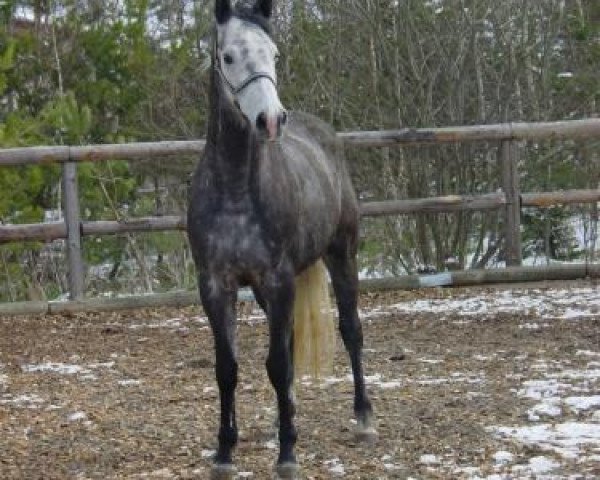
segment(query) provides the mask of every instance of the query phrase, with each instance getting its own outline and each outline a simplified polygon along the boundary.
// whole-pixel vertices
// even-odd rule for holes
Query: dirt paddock
[[[441,290],[364,295],[361,299],[365,338],[365,365],[378,423],[379,439],[375,446],[358,445],[353,438],[352,389],[347,358],[339,341],[334,374],[321,381],[298,381],[298,455],[303,479],[539,478],[600,479],[600,287],[588,282],[540,288]],[[107,314],[0,318],[0,479],[130,478],[135,479],[207,478],[216,439],[218,398],[213,372],[212,337],[200,308],[148,310]],[[277,450],[274,435],[274,397],[264,366],[268,338],[264,319],[252,304],[242,304],[238,334],[240,359],[237,411],[241,437],[235,456],[241,478],[270,479]]]

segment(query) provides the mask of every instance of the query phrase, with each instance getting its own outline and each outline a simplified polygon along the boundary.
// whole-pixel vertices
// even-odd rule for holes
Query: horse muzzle
[[[287,123],[288,118],[286,110],[283,110],[275,114],[262,112],[257,116],[256,123],[256,128],[260,135],[267,139],[269,141],[275,141],[282,135],[283,129]]]

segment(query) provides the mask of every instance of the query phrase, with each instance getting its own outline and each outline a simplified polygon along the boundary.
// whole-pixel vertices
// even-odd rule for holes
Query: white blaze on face
[[[226,23],[218,26],[218,55],[223,75],[229,85],[226,89],[231,90],[231,86],[235,90],[241,87],[255,74],[264,74],[271,78],[259,77],[254,80],[237,93],[230,91],[245,117],[255,126],[259,115],[264,113],[268,134],[272,138],[276,135],[278,118],[284,110],[279,98],[275,84],[276,80],[276,65],[277,47],[268,35],[260,27],[234,17]]]

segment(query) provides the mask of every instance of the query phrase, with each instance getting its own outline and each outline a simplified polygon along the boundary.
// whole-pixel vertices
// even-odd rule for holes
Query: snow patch
[[[216,450],[203,449],[205,450],[201,450],[200,454],[201,458],[205,458],[203,459],[209,458],[213,458],[216,454]]]
[[[413,382],[422,386],[432,386],[450,383],[480,384],[485,383],[485,376],[483,372],[476,374],[469,374],[458,372],[454,372],[448,377],[443,377],[439,378],[424,376],[422,376]]]
[[[7,386],[9,382],[9,379],[7,374],[3,373],[4,368],[5,370],[5,365],[1,363],[0,364],[0,389]]]
[[[540,474],[547,473],[561,466],[560,464],[554,460],[543,456],[537,456],[539,457],[534,457],[529,460],[530,471],[535,474]]]
[[[135,379],[123,379],[125,380],[121,380],[117,381],[117,384],[121,386],[127,387],[128,386],[137,386],[141,384],[142,382],[141,380]]]
[[[420,361],[418,362],[429,364],[440,364],[444,363],[444,360],[440,359],[433,359],[421,358],[417,360]]]
[[[35,373],[39,372],[48,373],[54,373],[62,375],[71,375],[85,373],[91,373],[91,371],[79,365],[59,363],[57,362],[49,362],[41,364],[35,364],[23,365],[21,368],[24,373]]]
[[[589,410],[595,407],[600,407],[600,395],[595,395],[593,396],[578,396],[568,397],[564,400],[565,404],[569,406],[574,412],[579,413],[583,411]]]
[[[23,394],[15,396],[8,394],[0,398],[0,405],[9,405],[18,408],[34,409],[38,409],[41,403],[44,403],[44,399],[38,395],[34,394]]]
[[[596,352],[587,350],[579,350],[576,352],[576,356],[585,356],[596,357],[600,357],[600,352]]]
[[[503,465],[511,463],[514,459],[514,455],[511,453],[507,451],[497,451],[493,456],[496,465]]]
[[[382,456],[381,460],[383,463],[384,468],[388,471],[393,471],[402,470],[403,466],[399,464],[393,463],[393,459],[392,455],[388,454]]]
[[[537,323],[526,323],[519,326],[520,329],[533,330],[540,330],[540,329],[549,327],[551,325],[548,323],[541,323],[543,324]]]
[[[115,364],[114,360],[109,362],[99,363],[93,363],[85,366],[74,364],[69,364],[58,362],[47,362],[39,364],[29,364],[21,366],[22,371],[26,373],[48,373],[62,375],[78,375],[81,380],[93,380],[97,378],[93,371],[103,368],[104,369],[111,369]]]
[[[529,422],[543,422],[534,425],[510,426],[494,426],[487,429],[495,435],[505,440],[514,441],[559,456],[558,460],[545,457],[532,457],[527,465],[510,465],[514,461],[507,458],[506,463],[496,458],[497,468],[502,468],[502,472],[510,472],[517,478],[542,478],[560,466],[560,456],[568,461],[575,460],[580,464],[594,462],[593,457],[600,449],[600,409],[600,395],[596,395],[600,372],[593,362],[589,362],[586,368],[580,369],[570,368],[565,365],[570,360],[565,358],[564,362],[541,360],[532,363],[530,367],[533,373],[541,378],[523,381],[520,388],[513,391],[517,396],[535,401],[534,405],[526,411]],[[595,352],[579,350],[577,356],[596,357]],[[564,417],[577,414],[579,422]]]
[[[428,465],[439,465],[441,462],[439,457],[433,454],[424,454],[420,456],[419,461],[421,464]]]
[[[72,413],[67,416],[67,420],[70,422],[75,422],[85,420],[87,419],[87,415],[86,413],[81,411],[77,411],[77,412]]]
[[[530,426],[512,427],[489,427],[490,430],[498,436],[505,439],[512,439],[529,446],[537,446],[543,450],[552,451],[566,458],[574,459],[583,456],[586,448],[600,449],[600,424],[580,422],[566,422],[553,424],[542,424]]]
[[[492,361],[496,359],[497,357],[497,355],[496,354],[488,355],[482,355],[478,354],[473,356],[473,359],[484,362],[487,361]]]
[[[345,475],[345,470],[344,466],[339,458],[335,458],[330,460],[323,461],[324,465],[328,468],[329,472],[333,473],[334,475],[341,476]]]
[[[152,329],[167,328],[174,329],[178,329],[183,327],[182,323],[183,319],[178,317],[179,318],[174,318],[157,321],[150,322],[130,325],[129,328],[135,330],[145,328]]]
[[[265,441],[265,446],[267,449],[274,450],[278,449],[278,443],[274,440],[270,440],[266,442]]]
[[[438,315],[442,319],[451,314],[466,317],[488,317],[499,313],[512,314],[526,312],[533,316],[547,320],[563,319],[572,320],[600,316],[600,297],[592,286],[570,289],[524,290],[513,290],[509,289],[491,294],[484,294],[473,296],[465,294],[450,298],[434,299],[409,300],[392,305],[387,310],[381,309],[372,312],[373,316],[393,313],[410,314],[421,314],[426,313]],[[548,322],[525,322],[522,327],[526,329],[536,329],[548,326]]]
[[[540,420],[542,416],[552,417],[556,417],[561,416],[562,412],[561,406],[557,405],[561,400],[557,398],[553,398],[546,401],[547,402],[540,403],[529,409],[527,413],[529,420],[535,422]]]

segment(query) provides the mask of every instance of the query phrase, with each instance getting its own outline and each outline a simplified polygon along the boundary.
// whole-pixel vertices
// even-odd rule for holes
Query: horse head
[[[214,67],[218,74],[225,97],[240,113],[257,133],[260,138],[272,141],[279,137],[287,120],[287,114],[279,98],[277,87],[276,65],[278,50],[271,33],[270,22],[272,11],[272,0],[257,0],[252,7],[232,6],[230,0],[217,0],[215,4],[215,15],[217,23],[214,59]]]

